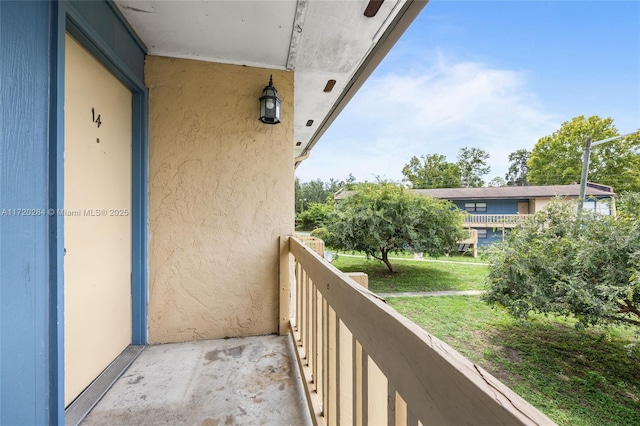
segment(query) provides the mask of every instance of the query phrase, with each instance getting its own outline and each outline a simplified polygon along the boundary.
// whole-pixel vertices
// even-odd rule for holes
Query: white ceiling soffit
[[[309,4],[302,30],[299,51],[296,56],[294,80],[295,84],[295,126],[294,135],[296,143],[301,142],[296,148],[296,156],[300,155],[307,147],[347,85],[376,43],[391,19],[400,7],[400,0],[385,0],[377,13],[372,19],[363,15],[369,1],[348,1],[336,2],[311,0]],[[329,80],[335,80],[334,89],[328,93],[323,91]]]
[[[150,55],[164,56],[269,68],[285,69],[287,61],[296,7],[296,2],[292,0],[276,1],[251,1],[237,0],[233,1],[183,0],[115,0],[116,4],[134,30],[146,45]]]
[[[364,11],[371,2],[367,0],[197,0],[193,1],[181,0],[158,1],[142,0],[114,0],[117,6],[147,47],[149,54],[294,71],[294,139],[296,156],[303,154],[315,144],[324,131],[427,2],[406,0],[384,0],[374,17],[365,17]],[[324,92],[329,80],[336,80],[331,92]]]

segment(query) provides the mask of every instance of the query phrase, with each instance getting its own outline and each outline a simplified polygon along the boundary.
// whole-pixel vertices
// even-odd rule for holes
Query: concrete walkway
[[[401,297],[418,297],[435,296],[433,297],[442,296],[468,296],[470,295],[475,296],[483,294],[486,291],[482,290],[471,290],[455,291],[436,291],[414,292],[409,292],[377,293],[376,294],[384,298]]]

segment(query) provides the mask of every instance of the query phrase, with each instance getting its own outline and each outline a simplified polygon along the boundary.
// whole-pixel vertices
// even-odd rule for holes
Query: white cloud
[[[296,174],[303,181],[314,179],[344,178],[352,172],[358,180],[373,180],[374,174],[398,181],[402,178],[401,170],[411,157],[436,153],[446,155],[450,161],[455,161],[460,147],[479,147],[489,152],[492,169],[486,181],[497,175],[504,176],[508,163],[508,154],[520,148],[531,148],[540,137],[552,133],[558,126],[558,120],[545,112],[534,94],[526,88],[526,74],[516,71],[492,68],[479,63],[469,62],[450,63],[440,55],[433,58],[416,58],[416,61],[435,63],[431,68],[392,73],[381,76],[372,76],[315,147],[309,159],[299,166]]]

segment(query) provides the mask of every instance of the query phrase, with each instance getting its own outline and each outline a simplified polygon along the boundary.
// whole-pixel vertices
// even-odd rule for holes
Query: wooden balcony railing
[[[465,224],[486,224],[489,226],[515,226],[523,223],[531,217],[531,215],[525,214],[468,214],[465,218]]]
[[[288,245],[293,268],[287,267],[286,276],[292,268],[294,277],[291,288],[282,287],[291,297],[292,312],[291,332],[304,380],[306,395],[315,425],[464,425],[531,425],[554,424],[549,419],[492,376],[448,346],[396,312],[381,299],[356,283],[294,237],[283,239],[283,252]]]

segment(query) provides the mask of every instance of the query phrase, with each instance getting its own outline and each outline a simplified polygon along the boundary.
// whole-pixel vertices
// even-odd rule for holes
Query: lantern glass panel
[[[262,119],[266,114],[266,101],[264,98],[260,100],[260,118]]]

